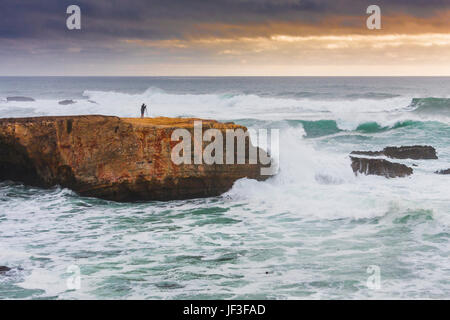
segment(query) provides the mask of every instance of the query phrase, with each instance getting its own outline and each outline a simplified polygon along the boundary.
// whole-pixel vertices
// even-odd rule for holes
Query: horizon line
[[[379,75],[143,75],[75,75],[1,75],[0,78],[27,77],[31,78],[34,77],[36,78],[41,77],[75,77],[98,77],[107,78],[105,77],[118,78],[120,77],[125,78],[129,77],[140,78],[184,78],[188,77],[193,78],[239,78],[237,77],[243,78],[247,77],[256,78],[268,78],[272,77],[274,78],[279,77],[288,78],[328,78],[332,77],[341,78],[350,78],[354,77],[363,78],[363,77],[370,78],[410,78],[414,77],[419,78],[429,78],[450,77],[450,73],[449,75]]]

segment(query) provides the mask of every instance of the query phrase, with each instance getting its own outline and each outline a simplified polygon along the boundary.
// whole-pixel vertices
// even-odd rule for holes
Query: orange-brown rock
[[[187,164],[175,165],[171,160],[171,150],[178,142],[171,140],[173,129],[184,128],[193,133],[195,119],[169,118],[156,118],[140,119],[93,115],[88,116],[39,117],[31,118],[0,119],[0,180],[13,180],[36,186],[47,187],[58,185],[69,188],[84,196],[89,196],[118,201],[153,200],[169,200],[216,196],[230,189],[236,180],[245,177],[262,180],[268,177],[260,175],[260,164],[214,164]],[[226,124],[211,120],[203,120],[203,129],[214,128],[221,130],[224,134],[226,129],[246,128],[232,123]]]

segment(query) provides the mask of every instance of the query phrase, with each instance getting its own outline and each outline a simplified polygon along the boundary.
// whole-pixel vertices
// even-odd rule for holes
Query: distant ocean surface
[[[137,117],[142,103],[148,104],[150,116],[197,117],[237,122],[250,128],[280,128],[280,173],[266,181],[240,180],[224,195],[213,198],[163,202],[119,203],[80,197],[66,188],[38,189],[11,182],[0,182],[0,265],[11,267],[11,271],[0,275],[0,299],[33,298],[66,299],[307,299],[450,298],[450,175],[435,175],[436,170],[450,168],[450,78],[400,77],[224,77],[214,78],[192,77],[0,77],[0,117],[94,114]],[[417,145],[432,145],[437,149],[439,160],[406,160],[409,165],[415,164],[413,175],[407,178],[391,179],[375,176],[354,176],[348,155],[353,150],[380,150],[386,146]],[[369,265],[380,271],[380,289],[367,287]],[[66,285],[73,275],[70,265],[80,269],[81,287],[77,291]],[[35,101],[7,101],[7,97],[30,97]],[[60,105],[61,100],[74,100],[74,104]]]

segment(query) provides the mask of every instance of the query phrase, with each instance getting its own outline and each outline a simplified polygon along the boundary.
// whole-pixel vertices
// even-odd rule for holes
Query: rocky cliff
[[[413,173],[413,169],[403,164],[390,162],[384,159],[374,159],[354,157],[350,157],[352,162],[351,166],[355,174],[376,175],[383,176],[387,178],[392,178],[409,176]]]
[[[413,169],[404,164],[391,162],[387,160],[373,157],[383,156],[394,159],[434,160],[438,158],[435,148],[431,146],[426,146],[416,145],[414,146],[386,147],[381,151],[353,151],[350,155],[352,162],[351,166],[355,174],[376,175],[385,176],[386,178],[405,177],[413,174]],[[360,157],[356,157],[352,155],[359,155],[372,157],[373,158]],[[445,171],[435,172],[440,173]]]
[[[119,201],[150,200],[167,200],[214,196],[229,190],[236,180],[245,177],[262,180],[269,176],[261,176],[259,164],[213,164],[174,164],[171,160],[171,150],[178,142],[170,140],[174,129],[183,128],[193,133],[194,119],[162,118],[137,119],[102,116],[65,116],[63,117],[46,117],[6,119],[0,119],[0,180],[13,180],[36,186],[47,187],[58,185],[72,189],[81,195]],[[222,123],[210,120],[203,120],[203,129],[214,128],[223,132],[227,129],[247,129],[232,123]]]

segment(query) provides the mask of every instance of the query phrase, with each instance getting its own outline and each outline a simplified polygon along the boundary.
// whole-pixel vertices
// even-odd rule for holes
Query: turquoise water
[[[450,293],[450,223],[449,176],[433,174],[435,170],[450,168],[450,121],[448,117],[450,78],[87,78],[0,78],[0,118],[31,115],[96,114],[135,116],[142,101],[149,105],[152,115],[183,116],[191,115],[237,122],[252,128],[280,128],[280,173],[264,182],[240,179],[227,194],[214,198],[164,202],[120,203],[80,197],[71,191],[57,187],[48,190],[28,187],[12,182],[0,182],[0,263],[13,269],[0,277],[0,299],[55,299],[176,299],[285,299],[448,298]],[[379,150],[388,145],[407,145],[431,144],[437,149],[439,160],[405,160],[408,165],[415,165],[413,176],[401,179],[352,175],[348,153],[354,150]],[[367,286],[369,265],[380,269],[380,286],[377,290]],[[80,268],[80,289],[74,289],[66,284],[74,275],[69,266]],[[5,102],[6,96],[31,96],[36,102]],[[68,106],[58,105],[58,100],[73,99],[78,103]]]

